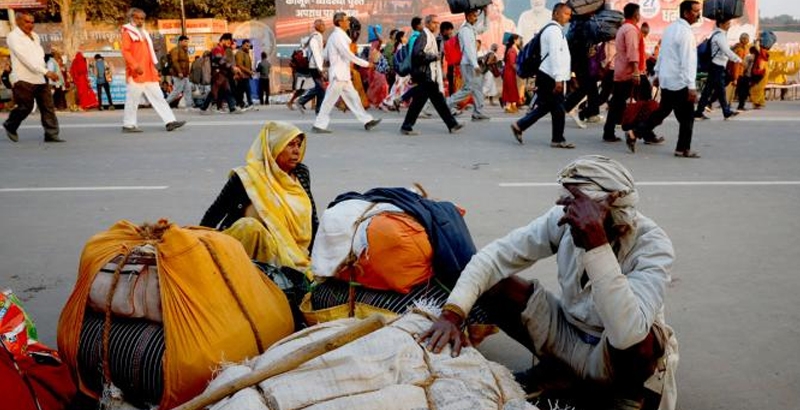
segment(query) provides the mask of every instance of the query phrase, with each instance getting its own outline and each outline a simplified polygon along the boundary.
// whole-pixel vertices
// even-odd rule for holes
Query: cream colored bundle
[[[452,358],[448,348],[440,354],[432,354],[417,343],[414,337],[430,327],[431,321],[425,316],[411,312],[390,325],[307,362],[292,370],[261,382],[258,386],[240,391],[259,391],[270,410],[292,410],[297,409],[320,410],[426,409],[447,410],[498,409],[511,410],[537,408],[525,401],[525,394],[505,367],[487,360],[474,348],[463,349],[460,356]],[[354,318],[320,324],[289,336],[249,362],[256,371],[290,356],[301,348],[321,339],[335,334],[354,322]],[[214,410],[228,409],[234,396],[214,406]]]

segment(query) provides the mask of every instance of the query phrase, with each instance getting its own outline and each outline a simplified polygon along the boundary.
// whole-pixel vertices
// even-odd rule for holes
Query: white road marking
[[[64,192],[87,191],[119,191],[152,190],[164,190],[169,188],[169,186],[97,186],[93,187],[42,187],[0,188],[0,193],[19,192]]]
[[[279,116],[268,118],[251,119],[234,116],[237,118],[211,119],[214,117],[196,116],[184,116],[180,119],[187,120],[187,127],[248,126],[260,126],[269,120],[286,121],[298,125],[312,125],[315,119],[314,115],[308,114],[304,116],[298,114],[297,116]],[[74,123],[66,124],[62,122],[59,128],[66,129],[83,129],[87,128],[100,129],[108,128],[121,130],[121,123],[100,122],[92,123]],[[770,122],[789,123],[800,122],[800,116],[788,117],[757,117],[739,116],[731,122]],[[521,116],[509,116],[502,114],[482,123],[509,123],[517,121]],[[160,122],[140,122],[138,126],[148,133],[153,127],[164,132],[164,124]],[[354,118],[336,118],[331,120],[331,124],[361,124]],[[404,113],[402,117],[382,117],[382,124],[401,124],[404,119]],[[456,117],[458,121],[471,123],[469,113]],[[41,129],[40,125],[29,124],[21,126],[20,129]],[[439,117],[435,116],[431,120],[419,119],[423,121],[439,121]],[[664,121],[678,123],[673,117]],[[546,122],[550,121],[549,117],[545,117],[539,122]],[[217,114],[219,118],[228,114]],[[379,114],[375,118],[381,118]],[[380,131],[380,126],[376,129]]]
[[[796,186],[800,185],[800,181],[644,181],[640,182],[636,182],[636,186]],[[561,185],[553,182],[508,182],[506,183],[500,183],[499,186],[505,188],[517,188],[530,187],[534,188],[545,187],[557,187]]]

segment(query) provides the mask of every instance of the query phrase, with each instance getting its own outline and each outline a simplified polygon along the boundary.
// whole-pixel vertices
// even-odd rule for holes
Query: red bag
[[[29,347],[27,355],[14,357],[4,346],[0,350],[0,378],[3,382],[3,393],[2,398],[3,408],[18,410],[64,410],[75,396],[77,389],[65,364],[61,361],[56,352],[41,345],[33,345]]]
[[[0,377],[3,393],[0,397],[2,408],[18,410],[64,410],[75,395],[77,390],[68,368],[61,360],[56,352],[37,342],[35,327],[25,313],[19,301],[11,291],[2,291],[0,295]]]
[[[643,101],[629,101],[623,114],[621,123],[623,131],[628,131],[634,129],[638,123],[639,124],[647,120],[659,107],[659,103],[654,100],[647,100]]]

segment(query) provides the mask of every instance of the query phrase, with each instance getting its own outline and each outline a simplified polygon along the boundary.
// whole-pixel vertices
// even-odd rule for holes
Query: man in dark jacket
[[[458,123],[448,108],[440,87],[442,76],[441,54],[435,38],[439,23],[438,18],[434,15],[429,15],[424,18],[425,27],[415,41],[411,52],[412,64],[411,75],[413,82],[417,84],[412,91],[412,101],[401,129],[401,133],[405,135],[418,135],[418,132],[414,131],[413,127],[421,111],[429,98],[438,113],[449,129],[450,133],[454,133],[463,128],[463,124]]]
[[[193,105],[190,78],[190,58],[188,53],[189,45],[189,39],[186,35],[181,35],[178,40],[178,45],[169,52],[169,62],[170,74],[172,77],[173,88],[166,100],[170,104],[176,100],[181,99],[178,106],[186,106],[190,107]]]

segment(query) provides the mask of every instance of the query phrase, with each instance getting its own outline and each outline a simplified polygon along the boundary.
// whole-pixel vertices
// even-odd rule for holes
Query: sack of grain
[[[432,323],[429,315],[421,313],[408,313],[389,325],[341,347],[317,357],[288,372],[269,378],[250,390],[260,391],[268,408],[274,410],[312,409],[317,410],[345,409],[349,410],[404,409],[468,410],[477,409],[537,409],[525,401],[525,394],[506,367],[486,360],[475,348],[465,348],[458,357],[451,357],[449,347],[439,354],[430,353],[416,341],[415,336],[425,331]],[[248,362],[255,371],[272,365],[285,357],[290,357],[309,344],[338,333],[358,319],[345,319],[320,324],[296,333],[277,343],[261,355]]]

